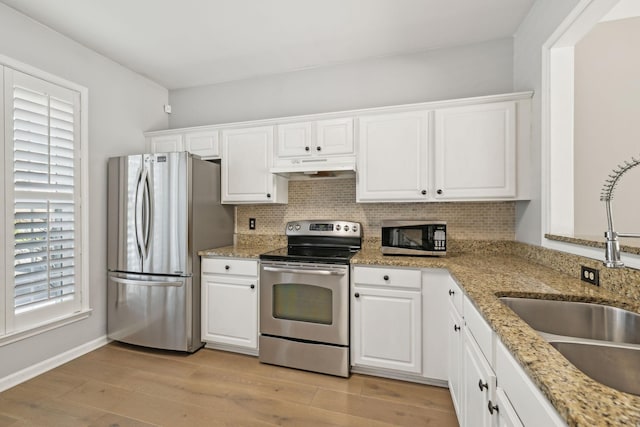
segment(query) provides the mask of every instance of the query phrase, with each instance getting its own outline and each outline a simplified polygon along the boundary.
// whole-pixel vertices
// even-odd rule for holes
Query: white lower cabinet
[[[501,341],[497,339],[496,352],[496,370],[499,387],[516,414],[519,421],[526,426],[565,426],[566,424],[554,408],[523,370]],[[499,416],[505,415],[508,411],[501,411],[499,406]]]
[[[462,387],[463,395],[462,399],[463,405],[462,417],[463,422],[462,425],[470,427],[490,427],[492,424],[492,414],[488,408],[489,402],[495,399],[496,377],[494,372],[491,366],[476,343],[469,328],[465,328],[464,336],[463,359],[463,382]]]
[[[448,369],[448,384],[454,407],[459,420],[461,417],[461,413],[463,409],[463,391],[462,387],[463,371],[463,352],[464,346],[463,323],[462,317],[454,307],[452,302],[449,306],[448,322],[447,329],[449,338],[448,345],[448,354],[449,358]]]
[[[464,427],[477,427],[562,426],[566,425],[552,406],[515,360],[468,298],[463,296],[462,306],[457,298],[462,293],[454,284],[450,291],[451,300],[449,306],[449,388],[460,425]]]
[[[494,425],[497,427],[524,427],[517,413],[508,398],[505,392],[501,387],[497,387],[495,397],[495,401],[489,402],[496,416],[496,422]]]
[[[449,272],[444,269],[428,269],[422,271],[422,325],[423,335],[422,339],[423,365],[422,377],[430,379],[438,380],[445,384],[448,377],[448,363],[449,359],[447,350],[448,336],[448,329],[445,322],[448,317],[448,292],[453,281]]]
[[[352,364],[356,366],[380,368],[404,372],[420,374],[422,370],[421,336],[422,332],[421,283],[421,272],[416,270],[364,267],[354,267],[351,302],[352,324],[351,344],[352,348]]]
[[[202,289],[202,340],[207,343],[208,347],[226,349],[251,354],[257,354],[258,342],[258,261],[252,260],[239,260],[224,258],[203,258],[201,283]]]

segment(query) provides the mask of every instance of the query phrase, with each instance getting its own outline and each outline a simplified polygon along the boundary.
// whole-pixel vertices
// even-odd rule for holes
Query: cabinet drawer
[[[405,269],[377,268],[371,267],[355,267],[354,269],[354,283],[357,285],[370,285],[416,289],[421,289],[421,270]]]
[[[203,258],[201,269],[203,274],[217,274],[234,275],[251,276],[258,277],[258,262],[254,260],[244,260],[225,258]]]
[[[473,305],[468,298],[464,298],[464,318],[468,329],[486,358],[492,366],[494,366],[493,335],[491,328],[479,312]]]

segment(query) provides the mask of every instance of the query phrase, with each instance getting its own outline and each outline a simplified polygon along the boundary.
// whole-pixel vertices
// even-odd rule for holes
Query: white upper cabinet
[[[435,198],[444,200],[448,199],[485,198],[511,198],[516,196],[516,102],[501,102],[435,110]]]
[[[392,202],[498,200],[520,200],[528,198],[529,167],[528,162],[530,134],[530,93],[424,104],[420,106],[433,107],[432,112],[412,111],[372,116],[364,115],[359,118],[357,193],[357,202]]]
[[[316,122],[316,152],[320,155],[354,155],[353,125],[353,118],[339,118],[335,119],[323,120]]]
[[[149,137],[150,151],[154,153],[173,152],[184,151],[183,138],[181,134],[171,134],[167,135],[160,135]]]
[[[185,150],[206,159],[213,159],[220,158],[219,135],[219,130],[209,130],[211,131],[190,132],[186,133],[184,138],[185,140]]]
[[[221,180],[222,188],[222,203],[287,203],[288,185],[287,180],[271,173],[274,127],[269,126],[222,130],[222,176]]]
[[[154,134],[147,137],[149,150],[154,153],[171,152],[187,151],[204,159],[220,159],[219,138],[219,132],[216,128],[215,130],[189,131],[185,132],[162,134]]]
[[[299,170],[313,170],[316,166],[318,170],[341,170],[348,169],[353,170],[355,166],[355,159],[353,135],[353,120],[351,117],[304,122],[285,123],[277,125],[277,138],[274,165],[275,171],[284,173]]]
[[[277,152],[277,156],[281,158],[290,157],[295,157],[311,155],[314,148],[313,135],[313,123],[309,122],[286,124],[278,125]]]
[[[377,115],[360,117],[359,122],[357,189],[356,197],[358,202],[397,201],[426,201],[428,194],[428,112],[424,111],[409,112]]]

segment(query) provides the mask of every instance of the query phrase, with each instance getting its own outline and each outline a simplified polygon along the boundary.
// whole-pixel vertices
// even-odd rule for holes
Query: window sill
[[[48,331],[88,318],[92,314],[92,309],[88,309],[82,311],[54,319],[45,323],[29,328],[29,329],[11,333],[4,336],[0,336],[0,347],[6,345],[11,344],[24,339],[35,336]]]

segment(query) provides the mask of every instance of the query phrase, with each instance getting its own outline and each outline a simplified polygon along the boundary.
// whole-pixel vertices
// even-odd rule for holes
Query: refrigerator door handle
[[[145,251],[145,259],[148,255],[150,250],[149,250],[151,227],[151,220],[153,217],[150,188],[150,182],[148,170],[146,168],[143,180],[143,225],[144,227],[142,231],[143,241],[142,241]]]
[[[182,281],[152,281],[140,280],[128,279],[116,277],[111,277],[111,280],[116,283],[126,285],[146,286],[155,287],[181,287],[184,282]]]
[[[144,199],[144,188],[148,172],[145,167],[139,179],[136,190],[135,217],[135,226],[136,238],[142,259],[147,259],[147,248],[145,242],[143,229],[142,229],[144,218]]]

